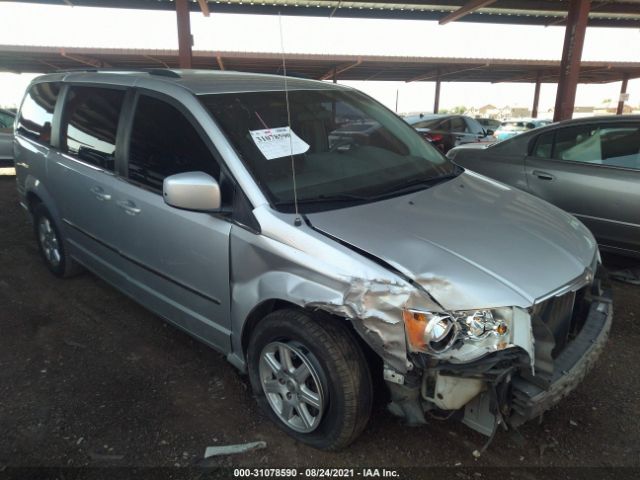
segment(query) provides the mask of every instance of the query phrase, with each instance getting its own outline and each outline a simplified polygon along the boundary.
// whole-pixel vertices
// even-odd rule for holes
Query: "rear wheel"
[[[272,420],[281,428],[298,440],[320,449],[337,450],[350,444],[363,430],[370,416],[372,399],[372,385],[370,371],[360,347],[343,320],[325,316],[316,320],[306,312],[294,310],[279,310],[268,315],[257,326],[251,337],[248,352],[249,373],[253,390],[258,402]]]
[[[63,239],[49,212],[43,204],[37,204],[33,209],[34,231],[41,255],[50,271],[57,276],[62,277],[68,277],[80,272],[82,269],[73,259],[67,256]]]

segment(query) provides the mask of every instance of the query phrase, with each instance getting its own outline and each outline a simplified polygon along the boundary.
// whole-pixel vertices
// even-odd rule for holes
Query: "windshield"
[[[290,130],[284,91],[201,95],[200,100],[219,124],[272,204],[281,211],[293,211],[293,191],[292,158],[295,165],[297,192],[301,212],[319,211],[374,200],[407,192],[407,188],[419,189],[456,174],[460,171],[438,151],[426,142],[409,126],[385,107],[358,91],[321,90],[298,90],[289,92]]]

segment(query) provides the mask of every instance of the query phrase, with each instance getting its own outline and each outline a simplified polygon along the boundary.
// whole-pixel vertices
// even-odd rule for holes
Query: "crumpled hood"
[[[592,234],[574,217],[538,198],[475,173],[467,171],[458,177],[422,191],[387,200],[331,211],[308,214],[309,221],[315,228],[381,259],[423,286],[443,307],[451,310],[508,306],[528,307],[538,299],[579,277],[593,261],[597,246]]]

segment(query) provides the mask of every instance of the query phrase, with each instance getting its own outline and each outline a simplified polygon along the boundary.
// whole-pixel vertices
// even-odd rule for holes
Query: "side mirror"
[[[220,188],[218,182],[208,174],[201,172],[186,172],[169,176],[164,179],[163,186],[163,196],[165,203],[171,206],[182,209],[197,211],[208,211],[208,212],[220,210],[221,204],[221,197]]]
[[[489,136],[494,135],[495,131],[491,129],[487,129],[486,131],[486,135]]]

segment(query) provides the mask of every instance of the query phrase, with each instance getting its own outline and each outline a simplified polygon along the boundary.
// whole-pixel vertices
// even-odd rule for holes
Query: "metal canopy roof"
[[[198,11],[202,9],[220,13],[273,14],[315,16],[336,17],[434,20],[445,22],[457,20],[475,22],[542,25],[564,25],[569,7],[569,0],[343,0],[189,0],[191,10]],[[640,0],[592,0],[588,26],[623,27],[640,27]],[[160,10],[175,10],[174,0],[13,0],[24,3],[60,5],[64,2],[69,5]]]
[[[490,59],[426,57],[368,56],[308,54],[285,54],[288,73],[316,79],[332,79],[334,70],[339,80],[432,81],[438,78],[446,82],[513,82],[534,83],[539,74],[541,82],[553,83],[558,81],[561,62],[550,60]],[[178,50],[146,50],[95,48],[73,48],[30,46],[0,46],[0,70],[18,72],[32,72],[45,73],[63,69],[98,68],[130,69],[147,68],[178,68]],[[193,68],[227,70],[263,73],[282,73],[282,59],[280,53],[265,53],[210,51],[193,51]],[[640,62],[630,62],[582,61],[581,66],[580,83],[604,83],[640,77]]]

